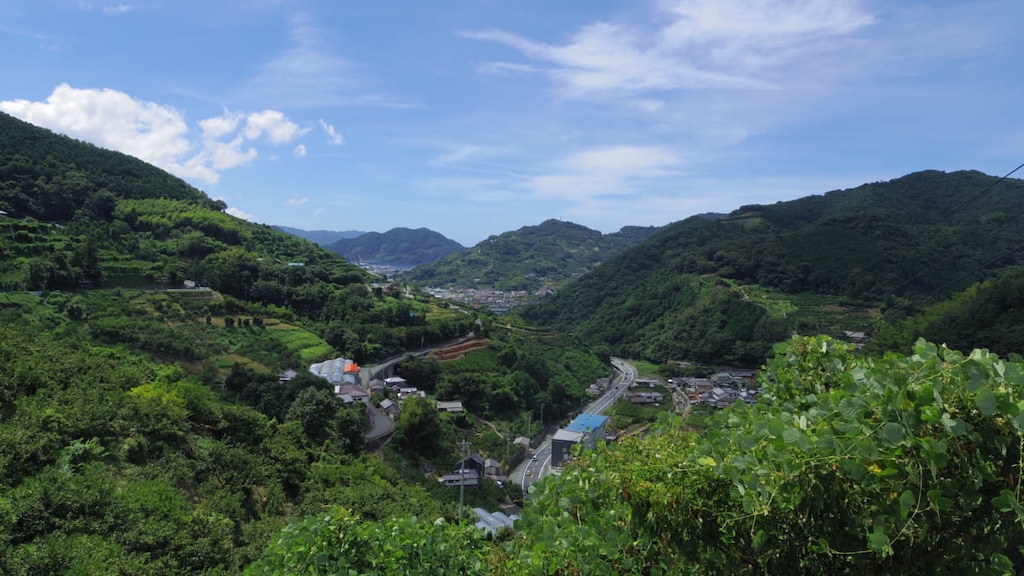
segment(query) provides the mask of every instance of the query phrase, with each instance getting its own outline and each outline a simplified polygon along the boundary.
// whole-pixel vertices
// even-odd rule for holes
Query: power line
[[[970,204],[988,193],[1024,167],[1024,163],[1021,163],[995,181],[989,184],[942,215],[935,221],[905,238],[896,249],[906,248],[913,242],[920,239],[922,235],[931,230]],[[930,269],[920,273],[892,289],[891,293],[895,294],[899,289],[923,276],[927,273],[936,270],[937,266],[933,265]],[[876,256],[871,262],[861,269],[865,270],[871,270],[882,261],[883,256]],[[1014,223],[1012,222],[999,231]],[[948,261],[951,257],[941,262]]]

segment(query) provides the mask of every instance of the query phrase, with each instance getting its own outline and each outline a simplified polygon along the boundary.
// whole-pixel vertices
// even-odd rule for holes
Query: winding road
[[[596,414],[601,414],[619,399],[637,378],[637,371],[635,367],[621,359],[612,357],[611,362],[616,374],[607,391],[582,409],[581,413]],[[519,481],[523,489],[523,498],[529,498],[529,489],[531,485],[551,472],[551,439],[554,434],[548,434],[541,442],[531,459],[525,460],[511,472],[510,478]]]

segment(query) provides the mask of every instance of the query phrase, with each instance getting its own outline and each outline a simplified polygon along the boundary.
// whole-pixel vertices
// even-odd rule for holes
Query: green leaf
[[[1016,512],[1018,516],[1024,516],[1024,508],[1016,499],[1016,495],[1011,491],[1005,489],[1001,491],[1000,495],[993,499],[993,505],[997,507],[1001,512],[1008,512],[1012,511]]]
[[[899,501],[899,513],[901,518],[905,519],[909,513],[916,505],[916,498],[913,492],[906,490],[900,494]]]
[[[763,549],[765,544],[768,540],[768,536],[764,529],[760,529],[754,536],[752,542],[752,546],[755,551],[759,551]]]
[[[704,466],[713,467],[717,466],[717,462],[712,458],[707,456],[703,456],[697,459],[698,464],[700,464]]]
[[[998,403],[994,393],[988,387],[980,390],[978,393],[975,401],[978,408],[982,415],[987,417],[992,415],[994,413]]]
[[[932,489],[927,492],[927,497],[930,503],[939,511],[947,511],[953,506],[953,500],[943,495],[941,491],[937,489]]]
[[[782,435],[783,438],[787,444],[801,444],[801,440],[804,434],[799,430],[795,428],[786,428]]]
[[[896,445],[903,441],[905,437],[905,431],[903,426],[894,422],[887,422],[882,429],[882,436],[885,441],[891,445]]]
[[[887,549],[891,550],[889,537],[883,531],[874,531],[868,537],[868,543],[871,550],[884,553]]]
[[[972,393],[977,391],[982,388],[987,380],[987,376],[978,366],[972,366],[969,371],[969,380],[967,384],[967,390]]]

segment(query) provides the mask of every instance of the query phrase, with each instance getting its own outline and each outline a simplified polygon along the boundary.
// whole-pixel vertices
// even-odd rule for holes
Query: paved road
[[[551,439],[554,434],[549,434],[542,441],[531,459],[525,460],[511,472],[510,478],[520,483],[523,488],[524,497],[528,497],[528,490],[532,484],[551,472]],[[584,408],[580,413],[601,414],[617,401],[635,380],[637,376],[636,368],[619,358],[612,358],[612,364],[616,374],[607,391]]]
[[[389,417],[371,404],[366,407],[370,422],[370,430],[366,432],[365,436],[367,442],[372,442],[392,433],[394,429],[394,424],[390,417]]]

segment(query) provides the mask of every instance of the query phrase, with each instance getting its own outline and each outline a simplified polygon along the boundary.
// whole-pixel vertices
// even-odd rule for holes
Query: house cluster
[[[692,405],[708,405],[718,408],[723,408],[733,405],[738,399],[749,404],[755,402],[760,389],[752,386],[756,380],[756,374],[751,371],[736,371],[732,372],[718,372],[707,378],[684,378],[684,385]]]
[[[508,478],[502,474],[498,461],[491,458],[485,458],[478,454],[471,454],[460,461],[456,469],[450,474],[444,475],[438,480],[446,486],[478,486],[481,478],[488,478],[497,482],[504,482]]]
[[[595,449],[598,441],[606,441],[610,438],[606,426],[609,418],[602,415],[585,413],[578,416],[564,428],[558,430],[552,438],[551,445],[551,466],[559,466],[572,459],[573,446],[578,444],[587,449]]]
[[[652,378],[638,378],[631,384],[628,392],[624,394],[624,398],[634,404],[659,404],[665,401],[665,394],[659,390],[662,386],[661,380]]]

